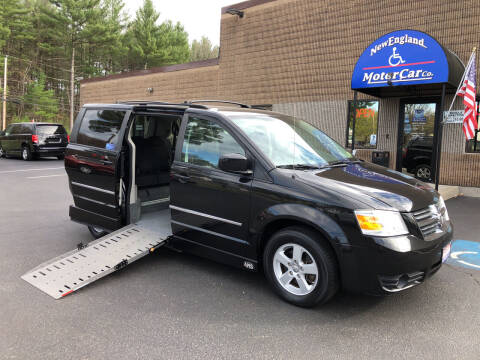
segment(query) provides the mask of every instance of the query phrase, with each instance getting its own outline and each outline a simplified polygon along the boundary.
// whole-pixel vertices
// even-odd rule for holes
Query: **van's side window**
[[[77,143],[92,146],[109,150],[113,150],[118,140],[117,135],[121,127],[126,111],[110,110],[87,110],[83,118],[77,137]]]
[[[187,124],[182,151],[181,160],[187,163],[214,168],[218,168],[218,163],[220,156],[224,154],[235,153],[245,155],[244,150],[227,131],[218,124],[210,120],[194,117],[190,117]]]
[[[12,128],[10,130],[10,134],[15,135],[21,134],[21,125],[19,124],[13,124]]]

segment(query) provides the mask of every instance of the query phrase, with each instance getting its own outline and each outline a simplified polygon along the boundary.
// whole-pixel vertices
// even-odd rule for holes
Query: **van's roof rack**
[[[240,106],[242,108],[251,108],[251,106],[250,105],[232,101],[220,100],[187,100],[189,101],[185,101],[185,104],[208,103],[216,103],[231,104]]]
[[[175,106],[190,107],[204,109],[208,109],[208,107],[203,105],[195,104],[190,104],[186,102],[184,103],[174,103],[157,101],[143,100],[130,100],[126,101],[119,101],[115,102],[118,104],[135,105],[146,105],[144,106],[153,105],[160,105]]]

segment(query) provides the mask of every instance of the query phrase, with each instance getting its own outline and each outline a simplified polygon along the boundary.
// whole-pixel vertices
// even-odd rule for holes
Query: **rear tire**
[[[5,151],[4,151],[2,146],[0,146],[0,158],[2,158],[6,157]]]
[[[99,227],[91,225],[88,225],[88,229],[94,238],[97,239],[104,236],[109,234],[109,231],[107,231]]]
[[[337,262],[335,255],[331,248],[319,234],[307,228],[292,226],[279,231],[272,236],[266,245],[263,256],[263,263],[265,275],[276,293],[286,301],[301,307],[311,307],[325,303],[335,295],[340,286],[340,280]]]
[[[28,161],[32,160],[32,154],[30,148],[27,146],[23,146],[22,149],[22,158],[24,161]]]

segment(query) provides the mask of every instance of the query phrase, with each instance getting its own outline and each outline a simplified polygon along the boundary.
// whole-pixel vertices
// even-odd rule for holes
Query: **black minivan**
[[[273,289],[284,299],[299,306],[311,306],[328,301],[339,289],[376,294],[394,293],[420,284],[437,271],[449,255],[453,229],[443,198],[429,186],[407,175],[357,159],[336,142],[307,122],[292,117],[239,104],[219,105],[205,101],[180,104],[134,101],[125,103],[85,105],[77,117],[64,160],[74,203],[70,208],[70,219],[87,225],[94,236],[99,237],[131,223],[168,235],[168,246],[252,271],[262,268]]]
[[[56,157],[62,160],[69,140],[69,136],[63,125],[54,123],[45,123],[25,122],[23,123],[15,123],[8,125],[5,131],[0,132],[0,157],[9,156],[19,156],[24,160],[28,161],[40,157]]]

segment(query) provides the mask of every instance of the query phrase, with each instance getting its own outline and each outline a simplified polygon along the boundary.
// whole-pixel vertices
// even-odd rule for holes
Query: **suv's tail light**
[[[38,144],[39,140],[38,139],[38,135],[32,135],[32,142],[36,144]]]
[[[69,144],[70,140],[70,137],[67,133],[67,141]]]

